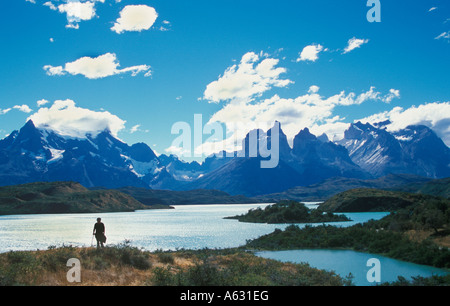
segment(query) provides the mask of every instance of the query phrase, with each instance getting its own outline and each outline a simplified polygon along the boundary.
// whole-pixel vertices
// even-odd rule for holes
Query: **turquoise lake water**
[[[450,272],[442,269],[405,262],[374,254],[362,253],[349,250],[290,250],[288,251],[268,251],[256,253],[259,256],[286,262],[300,263],[305,262],[313,267],[329,271],[333,271],[343,277],[347,276],[350,272],[353,277],[352,282],[358,286],[367,286],[376,285],[377,281],[370,282],[366,274],[373,275],[373,264],[368,265],[368,261],[373,258],[378,259],[379,263],[380,282],[392,282],[397,280],[399,275],[409,279],[419,275],[424,277],[428,277],[434,275],[445,275]]]

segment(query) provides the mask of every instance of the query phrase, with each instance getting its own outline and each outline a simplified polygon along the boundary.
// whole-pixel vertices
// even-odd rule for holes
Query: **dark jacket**
[[[105,232],[105,226],[104,224],[100,222],[101,223],[95,223],[94,227],[94,231],[96,238],[103,237]]]

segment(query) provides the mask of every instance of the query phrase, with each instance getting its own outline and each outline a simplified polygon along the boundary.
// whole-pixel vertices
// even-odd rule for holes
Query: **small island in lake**
[[[305,204],[294,201],[284,200],[268,206],[263,209],[259,207],[255,209],[252,209],[245,214],[237,216],[227,217],[224,219],[236,219],[241,222],[256,223],[280,224],[283,223],[319,223],[332,222],[353,221],[344,215],[339,215],[331,213],[325,213],[321,210],[317,209],[310,209],[305,206]]]

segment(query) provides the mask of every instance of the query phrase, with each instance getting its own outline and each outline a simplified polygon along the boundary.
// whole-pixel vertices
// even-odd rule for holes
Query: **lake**
[[[350,272],[353,276],[353,283],[358,286],[368,286],[377,284],[368,281],[367,274],[374,266],[372,265],[367,266],[368,260],[372,258],[378,259],[380,264],[380,270],[381,282],[392,282],[397,280],[399,275],[409,279],[414,276],[419,276],[428,277],[434,275],[447,275],[448,271],[428,266],[419,265],[397,260],[374,254],[363,253],[349,250],[290,250],[288,251],[270,251],[258,252],[256,255],[285,262],[301,263],[306,262],[313,267],[329,271],[333,271],[343,277],[347,276]]]
[[[269,204],[234,204],[232,205],[180,205],[171,210],[150,210],[122,213],[85,214],[41,215],[26,215],[0,216],[0,252],[6,252],[12,250],[44,250],[51,246],[71,245],[76,246],[90,246],[92,241],[92,230],[97,217],[101,217],[106,227],[107,244],[121,244],[126,240],[130,240],[132,245],[151,251],[159,249],[165,250],[215,248],[237,247],[245,244],[247,239],[253,239],[272,232],[277,228],[284,229],[288,224],[277,225],[244,223],[222,218],[242,214],[253,208],[266,206]],[[331,223],[339,226],[348,226],[371,219],[380,219],[387,213],[349,213],[348,215],[354,222]],[[312,209],[318,203],[307,203]]]
[[[248,239],[254,239],[278,229],[285,229],[290,224],[263,224],[245,223],[222,218],[246,213],[250,209],[259,207],[263,208],[270,204],[235,204],[231,205],[177,205],[171,210],[150,210],[122,213],[82,214],[0,216],[0,253],[15,250],[45,250],[50,246],[69,245],[83,247],[96,243],[91,233],[97,217],[101,217],[106,227],[107,244],[119,244],[127,240],[131,240],[131,245],[151,251],[160,249],[165,250],[239,247],[244,245]],[[375,257],[381,260],[383,281],[395,280],[397,274],[408,276],[419,274],[425,276],[437,271],[433,268],[420,266],[393,260],[379,256],[349,251],[315,250],[299,250],[295,251],[263,252],[258,255],[283,261],[306,262],[321,269],[334,270],[343,277],[351,273],[355,276],[354,283],[359,284],[367,284],[364,271],[367,271],[366,263],[368,258]],[[389,213],[344,213],[354,221],[329,223],[338,226],[349,226],[373,219],[378,220]],[[308,208],[317,208],[317,203],[307,203]],[[307,224],[296,224],[301,227]]]

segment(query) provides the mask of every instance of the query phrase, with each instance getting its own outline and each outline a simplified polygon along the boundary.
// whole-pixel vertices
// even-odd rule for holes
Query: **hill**
[[[259,203],[255,200],[244,196],[232,196],[225,192],[216,190],[207,190],[203,189],[184,191],[160,190],[156,190],[144,188],[132,187],[117,188],[117,190],[126,194],[130,195],[145,205],[154,205],[158,204],[165,205],[181,205],[204,204],[242,204]]]
[[[408,193],[396,191],[381,190],[375,189],[360,188],[347,191],[334,196],[319,206],[319,209],[329,212],[358,212],[381,211],[394,211],[414,205],[418,205],[424,203],[437,201],[448,204],[450,200],[439,197],[429,195]]]
[[[425,183],[412,183],[402,186],[396,190],[407,192],[417,193],[422,194],[426,194],[438,196],[445,198],[450,198],[450,178],[446,178],[442,179],[437,179],[429,181]]]
[[[0,187],[0,215],[23,214],[49,214],[72,213],[90,213],[121,212],[132,211],[150,208],[128,195],[116,190],[89,190],[78,183],[72,182],[40,182],[20,185]]]
[[[306,202],[324,201],[339,193],[350,190],[360,188],[365,188],[393,190],[400,190],[407,188],[405,191],[414,192],[418,191],[424,184],[430,182],[429,178],[422,177],[414,175],[402,174],[391,174],[380,178],[367,180],[341,177],[337,177],[329,179],[317,184],[310,185],[305,187],[299,186],[292,188],[280,193],[276,193],[255,197],[255,199],[264,202],[275,202],[281,200],[290,200]]]

